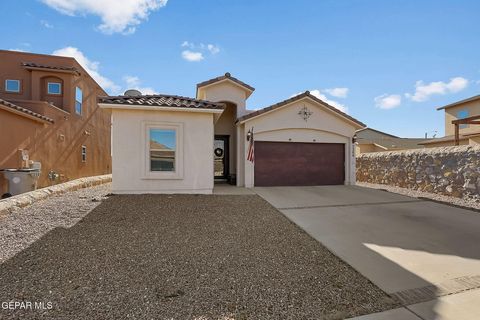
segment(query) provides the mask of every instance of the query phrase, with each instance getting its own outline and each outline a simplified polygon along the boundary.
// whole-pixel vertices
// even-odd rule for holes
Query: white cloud
[[[340,87],[338,88],[332,88],[322,90],[324,91],[330,95],[339,98],[346,98],[350,89],[344,87]]]
[[[220,48],[217,46],[212,44],[208,44],[207,47],[207,48],[210,52],[212,54],[216,54],[220,52]]]
[[[381,109],[392,109],[397,107],[400,106],[402,99],[403,98],[399,95],[394,94],[390,95],[386,94],[384,94],[374,98],[375,103],[376,107],[377,107]]]
[[[138,90],[144,95],[151,95],[156,94],[156,92],[153,88],[149,87],[144,87],[140,86],[141,82],[139,78],[140,77],[127,75],[123,77],[123,79],[126,85],[127,89],[134,89]]]
[[[416,82],[415,87],[415,94],[405,94],[406,97],[416,102],[426,101],[433,95],[444,95],[448,93],[455,93],[460,91],[466,88],[470,81],[462,77],[457,77],[449,79],[451,80],[448,83],[440,81],[427,83],[426,85],[422,80]]]
[[[40,20],[40,24],[46,28],[52,29],[53,27],[54,26],[47,21],[45,20]]]
[[[102,76],[99,72],[99,62],[92,61],[85,56],[78,48],[72,47],[67,47],[56,50],[52,54],[54,55],[71,57],[75,58],[78,62],[103,89],[110,93],[117,94],[121,88],[111,80],[106,77]]]
[[[190,61],[200,61],[205,59],[205,54],[209,53],[212,55],[217,55],[220,51],[220,47],[216,45],[210,44],[206,44],[202,43],[196,44],[192,42],[187,41],[183,41],[181,45],[182,48],[188,48],[188,50],[182,51],[182,56],[185,60]]]
[[[314,89],[309,91],[311,95],[312,95],[326,103],[332,106],[341,111],[346,113],[348,112],[348,108],[344,105],[336,101],[330,99],[325,96],[321,91],[317,89]],[[290,97],[293,97],[303,93],[304,92],[300,92],[293,95]]]
[[[147,20],[150,13],[166,5],[168,0],[40,0],[45,4],[62,13],[70,16],[91,14],[101,17],[102,23],[98,26],[99,30],[107,34],[117,33],[130,34],[135,32],[136,28],[142,21]]]
[[[197,62],[203,60],[204,58],[203,54],[200,52],[196,52],[188,50],[184,50],[181,54],[182,58],[188,61],[193,62]]]

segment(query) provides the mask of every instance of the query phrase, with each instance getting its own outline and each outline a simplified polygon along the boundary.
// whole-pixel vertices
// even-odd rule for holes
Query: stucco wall
[[[438,142],[430,143],[423,145],[427,148],[431,148],[444,147],[455,146],[455,142],[452,140],[450,141],[442,142]],[[470,139],[460,139],[459,144],[460,145],[469,145],[470,143]]]
[[[0,98],[46,116],[53,119],[54,123],[44,125],[8,111],[0,111],[0,169],[9,168],[17,168],[19,160],[19,149],[27,150],[31,160],[38,161],[42,163],[42,173],[39,179],[38,187],[44,187],[82,177],[106,174],[111,172],[110,140],[110,111],[99,109],[96,98],[107,94],[72,57],[70,58],[0,50]],[[31,62],[55,66],[75,67],[80,72],[76,74],[44,70],[27,70],[20,63]],[[53,76],[62,80],[63,86],[62,96],[57,97],[46,95],[45,80]],[[21,80],[21,93],[9,93],[4,91],[4,79],[16,79]],[[80,87],[83,91],[83,115],[76,114],[74,109],[75,101],[75,86]],[[7,191],[3,176],[0,174],[0,195]],[[86,162],[82,162],[81,153],[82,144],[87,147],[87,157]],[[52,181],[48,177],[49,170],[58,174],[58,178]],[[55,106],[48,104],[47,100],[53,102]]]
[[[355,164],[353,146],[351,142],[357,128],[342,119],[331,111],[328,111],[307,99],[303,99],[292,103],[262,116],[257,117],[245,122],[243,136],[244,141],[246,141],[246,135],[249,129],[253,128],[254,132],[255,141],[305,142],[316,143],[341,143],[345,144],[345,166],[346,170],[345,179],[345,184],[353,184],[355,181]],[[253,187],[254,183],[254,165],[249,161],[244,161],[245,182],[245,187]],[[298,115],[298,111],[305,106],[313,113],[306,122]],[[248,143],[244,144],[244,158],[248,148]]]
[[[243,116],[246,112],[246,103],[247,95],[245,89],[242,88],[228,81],[216,83],[200,89],[200,94],[198,98],[215,102],[229,102],[233,103],[237,105],[237,117]]]
[[[357,157],[357,181],[390,185],[428,192],[436,193],[458,197],[479,197],[480,193],[480,146],[460,146],[456,147],[444,147],[404,151],[386,152],[363,154]]]
[[[458,119],[457,116],[458,112],[462,110],[468,110],[470,116],[480,115],[480,100],[473,101],[467,102],[457,106],[445,109],[445,135],[454,135],[454,126],[451,121]],[[468,125],[464,128],[460,128],[460,133],[462,134],[472,132],[478,132],[480,129],[479,125]]]
[[[211,193],[213,188],[213,142],[214,138],[213,117],[212,113],[199,113],[133,110],[112,110],[112,151],[113,155],[112,162],[112,191],[116,193]],[[143,149],[145,141],[144,123],[163,125],[169,123],[174,125],[181,124],[183,128],[183,138],[177,146],[177,150],[182,149],[183,153],[182,161],[183,173],[181,178],[171,179],[146,178],[144,170],[148,152]]]

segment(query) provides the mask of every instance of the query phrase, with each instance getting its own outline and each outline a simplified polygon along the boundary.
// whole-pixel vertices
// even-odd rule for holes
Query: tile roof
[[[78,73],[79,73],[78,69],[74,67],[64,66],[55,66],[40,64],[32,62],[22,62],[22,66],[33,68],[38,68],[54,70],[67,71]]]
[[[251,86],[232,76],[231,75],[231,74],[227,72],[222,76],[221,76],[208,80],[202,82],[197,84],[197,89],[204,86],[218,82],[223,80],[228,79],[246,88],[251,91],[255,91],[255,88]]]
[[[0,99],[0,104],[4,106],[20,112],[29,115],[40,119],[54,124],[54,120],[50,118],[35,112],[7,101],[2,99]]]
[[[301,99],[307,97],[321,104],[329,109],[334,112],[349,120],[354,122],[362,127],[366,127],[366,125],[360,121],[352,117],[345,113],[330,105],[318,98],[312,95],[309,91],[305,91],[305,92],[275,104],[253,112],[243,116],[237,119],[237,122],[239,122],[258,116],[262,114],[276,109],[290,103]]]
[[[173,95],[158,94],[159,95],[121,96],[114,96],[100,97],[98,102],[107,104],[130,105],[154,106],[163,107],[187,108],[194,109],[224,109],[225,107],[223,103],[218,103],[186,97]]]

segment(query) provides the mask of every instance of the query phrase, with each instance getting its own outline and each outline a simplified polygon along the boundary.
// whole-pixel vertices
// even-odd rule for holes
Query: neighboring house
[[[445,113],[445,137],[427,140],[421,143],[426,147],[432,147],[451,146],[455,145],[455,122],[463,119],[472,123],[459,124],[459,129],[458,144],[463,145],[471,145],[480,144],[480,125],[474,122],[479,120],[475,117],[480,117],[480,95],[479,95],[466,99],[439,108],[436,110],[443,110]]]
[[[423,138],[402,138],[389,134],[370,128],[365,128],[357,131],[356,136],[356,154],[368,153],[373,152],[392,151],[399,150],[423,148],[423,146],[418,144],[426,140]]]
[[[246,109],[246,101],[255,88],[227,74],[198,84],[196,99],[169,95],[154,95],[144,96],[134,91],[126,91],[127,95],[100,98],[99,106],[112,111],[112,169],[113,179],[112,188],[114,193],[212,193],[215,181],[235,181],[237,186],[325,185],[355,184],[355,165],[353,140],[356,130],[363,128],[364,124],[313,96],[308,91],[263,109],[252,112]],[[249,156],[252,140],[254,153]]]
[[[29,160],[41,162],[42,172],[37,185],[41,187],[81,177],[111,173],[110,136],[110,113],[106,110],[98,109],[97,97],[107,94],[78,63],[74,58],[0,50],[0,169],[27,167],[29,163],[21,156],[28,154]],[[0,173],[0,194],[7,192],[7,183]]]

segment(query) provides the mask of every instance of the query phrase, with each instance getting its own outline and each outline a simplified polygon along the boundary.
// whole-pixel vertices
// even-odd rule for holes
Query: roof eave
[[[470,102],[473,101],[478,100],[480,99],[480,95],[478,95],[465,99],[449,104],[445,106],[440,107],[436,109],[437,111],[446,109],[458,106],[464,103]]]
[[[246,98],[248,98],[255,90],[255,88],[248,86],[246,86],[228,77],[227,78],[221,79],[220,80],[209,83],[201,84],[203,83],[197,84],[196,93],[196,94],[198,98],[198,93],[200,89],[204,89],[218,84],[224,82],[228,82],[242,89],[247,93]]]
[[[291,98],[284,101],[286,103],[281,102],[277,104],[283,104],[276,107],[276,105],[270,106],[263,109],[271,108],[270,110],[263,112],[258,113],[252,116],[246,115],[240,118],[236,121],[238,124],[242,124],[257,118],[268,114],[277,110],[288,106],[303,99],[308,98],[316,103],[326,106],[326,109],[336,116],[340,117],[346,121],[350,122],[355,127],[359,129],[365,128],[366,126],[365,124],[359,121],[355,121],[343,115],[342,113],[332,110],[332,108],[335,109],[334,107],[329,105],[321,100],[313,96],[310,93],[306,92]]]
[[[35,115],[30,114],[14,108],[4,105],[0,103],[0,109],[10,112],[29,119],[34,121],[42,123],[47,125],[55,123],[53,119],[48,119],[41,118]]]
[[[101,102],[97,104],[100,108],[107,109],[114,109],[135,110],[139,110],[162,111],[186,112],[208,113],[220,114],[225,110],[222,108],[194,108],[182,107],[160,106],[155,106],[135,104],[128,104],[102,103]]]

